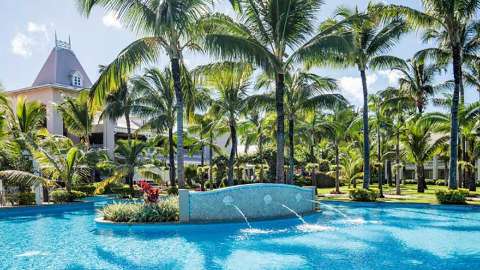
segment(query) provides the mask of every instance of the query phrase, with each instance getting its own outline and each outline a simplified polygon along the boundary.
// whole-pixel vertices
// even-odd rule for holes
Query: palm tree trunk
[[[276,152],[277,150],[276,157],[276,175],[275,175],[277,183],[284,183],[284,143],[285,145],[284,136],[284,122],[285,118],[284,109],[284,78],[285,74],[277,73],[276,76],[276,89],[275,93],[276,97],[276,108],[277,118],[276,122],[277,126],[276,143],[277,143]]]
[[[338,141],[335,141],[335,159],[336,169],[335,188],[335,192],[336,194],[340,194],[340,186],[339,169],[339,148]]]
[[[173,187],[176,185],[175,180],[175,164],[174,151],[173,132],[173,127],[169,127],[168,129],[168,133],[169,153],[169,172],[170,182],[170,186]]]
[[[370,174],[370,167],[369,169],[370,164],[369,160],[370,154],[369,132],[368,113],[368,94],[367,81],[366,77],[365,70],[360,70],[362,82],[363,94],[363,127],[364,149],[363,157],[364,163],[363,188],[367,189],[369,188]]]
[[[130,114],[128,110],[126,110],[124,114],[126,122],[127,132],[127,137],[130,142],[131,136],[131,127],[130,118]]]
[[[211,133],[209,136],[209,181],[211,185],[213,182],[213,166],[212,162],[213,158],[213,136]]]
[[[183,96],[181,82],[181,78],[179,60],[178,58],[171,58],[171,64],[172,74],[174,82],[174,87],[176,99],[177,136],[177,174],[179,187],[182,188],[185,186],[184,167],[184,161],[183,128]]]
[[[453,189],[457,189],[457,171],[458,149],[458,140],[459,126],[458,119],[459,97],[459,93],[462,87],[462,72],[461,65],[462,65],[460,44],[456,43],[452,45],[453,69],[455,86],[452,99],[451,112],[451,124],[450,147],[450,155],[449,188]]]
[[[201,132],[200,134],[201,150],[201,167],[205,166],[204,165],[204,150],[203,137]]]
[[[261,159],[260,170],[259,180],[262,184],[264,181],[264,174],[263,165],[264,167],[263,160],[263,135],[260,135],[259,142],[259,154]]]
[[[397,132],[396,139],[396,148],[395,152],[396,158],[396,166],[397,166],[395,182],[396,188],[396,195],[401,195],[400,182],[400,159],[400,134],[401,133]]]
[[[425,189],[424,180],[424,171],[423,164],[419,163],[418,162],[416,166],[417,180],[417,192],[422,193],[424,193],[424,187]]]
[[[382,172],[381,153],[381,139],[379,127],[377,126],[376,130],[377,134],[377,152],[378,172],[378,177],[377,175],[379,190],[379,196],[380,198],[384,198],[383,191],[383,177]]]
[[[229,186],[233,186],[234,184],[234,168],[235,156],[237,148],[237,144],[236,131],[235,125],[232,123],[230,123],[229,128],[230,126],[231,145],[232,143],[231,148],[228,165],[228,169],[227,182]]]
[[[288,122],[289,128],[288,132],[289,140],[289,170],[287,179],[287,183],[289,184],[293,184],[294,170],[294,121],[293,117],[289,117]]]

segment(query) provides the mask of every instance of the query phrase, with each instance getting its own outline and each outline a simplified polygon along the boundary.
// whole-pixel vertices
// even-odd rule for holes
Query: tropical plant
[[[92,88],[91,92],[95,97],[97,101],[102,102],[106,94],[118,88],[118,83],[141,64],[155,63],[160,57],[162,48],[169,57],[174,85],[176,100],[177,156],[177,171],[178,183],[182,188],[185,184],[184,173],[183,124],[184,118],[184,95],[182,91],[183,52],[188,49],[197,51],[199,47],[195,40],[199,37],[196,32],[198,20],[206,12],[208,0],[157,0],[135,1],[102,0],[98,1],[90,0],[77,0],[82,13],[89,16],[95,6],[102,6],[108,10],[113,11],[126,27],[143,34],[143,36],[126,47],[113,62],[108,65]]]
[[[358,8],[352,9],[341,7],[337,9],[336,14],[337,19],[330,19],[323,23],[322,28],[330,27],[333,25],[341,25],[340,29],[337,30],[337,34],[343,37],[349,45],[349,50],[332,56],[327,58],[328,63],[334,66],[343,66],[341,67],[353,66],[357,67],[361,77],[363,93],[363,152],[364,166],[363,187],[368,189],[370,181],[370,149],[368,115],[368,94],[367,77],[366,73],[367,69],[372,70],[389,68],[401,64],[403,60],[394,56],[385,54],[392,48],[402,35],[408,31],[405,22],[400,18],[394,18],[390,20],[383,20],[378,14],[376,5],[369,5],[366,11],[360,12]]]
[[[438,129],[438,124],[423,117],[412,117],[406,124],[405,130],[401,137],[401,141],[406,151],[408,160],[416,164],[417,192],[423,193],[426,187],[424,172],[424,163],[433,158],[433,157],[439,150],[442,145],[448,141],[449,137],[447,136],[441,136],[436,138],[432,135]]]
[[[115,91],[107,95],[103,109],[100,117],[103,121],[107,121],[112,120],[116,121],[122,117],[124,117],[126,123],[127,133],[127,138],[131,140],[131,112],[134,99],[131,87],[127,82],[124,82],[117,91]]]
[[[284,107],[285,79],[292,63],[311,57],[317,57],[330,50],[338,50],[344,41],[336,36],[329,35],[331,30],[323,31],[307,42],[309,36],[313,29],[313,25],[316,15],[322,4],[321,0],[301,0],[281,1],[273,0],[261,1],[231,0],[234,9],[238,14],[238,20],[219,14],[212,15],[203,21],[204,29],[206,29],[205,48],[213,54],[228,59],[241,59],[262,68],[268,75],[275,79],[275,107],[277,119],[276,124],[276,182],[284,183],[284,147],[285,141],[284,122],[285,118]]]
[[[235,156],[237,155],[237,147],[238,143],[237,134],[237,124],[240,114],[244,112],[247,108],[246,104],[247,92],[253,70],[252,66],[246,63],[222,62],[199,67],[197,71],[200,75],[200,80],[205,86],[210,88],[215,92],[217,97],[212,102],[210,110],[211,115],[223,116],[224,124],[229,127],[229,132],[231,148],[228,165],[227,181],[228,185],[233,185]]]
[[[329,126],[332,133],[331,138],[333,142],[333,146],[335,150],[335,191],[338,195],[340,192],[340,174],[342,170],[340,163],[340,145],[347,141],[348,135],[348,129],[352,122],[356,116],[354,112],[351,107],[347,107],[338,105],[333,109],[331,114],[327,116],[327,120],[330,126]],[[343,175],[346,181],[350,181],[356,173],[355,170],[355,166],[347,166],[349,165],[343,167]],[[355,163],[352,159],[350,165],[352,165]]]
[[[13,170],[2,171],[0,176],[8,181],[6,182],[36,184],[40,183],[48,186],[49,179],[54,181],[63,182],[68,193],[72,193],[72,186],[75,181],[81,181],[90,177],[91,169],[85,162],[85,153],[79,148],[74,146],[73,142],[68,138],[61,136],[46,134],[45,138],[41,139],[38,143],[36,148],[32,150],[34,159],[38,164],[41,176],[29,172]]]
[[[425,60],[420,57],[414,57],[400,66],[395,67],[392,69],[400,72],[401,76],[399,80],[399,95],[396,97],[390,97],[392,98],[391,102],[401,102],[405,104],[414,104],[417,109],[417,113],[421,115],[424,111],[430,98],[448,85],[449,84],[434,85],[435,75],[443,70],[439,64],[429,64],[425,63]]]
[[[92,103],[89,97],[87,92],[84,91],[75,98],[66,98],[64,102],[57,106],[57,109],[61,114],[64,123],[69,133],[79,137],[80,141],[84,143],[87,149],[90,147],[90,139],[89,139],[92,129],[95,109],[92,107]]]
[[[285,74],[285,86],[284,109],[288,124],[289,162],[289,167],[287,177],[287,183],[292,184],[293,180],[295,153],[294,154],[295,144],[295,124],[301,113],[310,112],[321,109],[332,108],[337,105],[346,103],[346,100],[341,95],[331,92],[338,88],[335,80],[331,78],[319,76],[305,71],[300,70],[294,72]],[[253,96],[249,98],[254,105],[263,105],[267,108],[273,108],[275,105],[275,93],[272,92],[262,95]],[[257,88],[270,88],[271,85],[274,85],[274,80],[264,75],[257,81]]]
[[[399,5],[390,5],[382,7],[382,12],[387,15],[392,16],[404,16],[410,25],[418,29],[424,29],[429,33],[437,33],[433,36],[440,37],[442,41],[440,50],[433,50],[438,56],[445,55],[443,52],[448,52],[446,57],[452,59],[452,67],[454,79],[454,86],[451,107],[450,152],[450,157],[449,186],[455,190],[457,186],[458,139],[458,120],[459,98],[460,92],[463,91],[463,83],[462,56],[465,56],[462,51],[465,40],[467,27],[470,23],[477,15],[477,11],[480,6],[480,1],[476,0],[422,0],[424,11],[417,10],[410,7]]]
[[[152,68],[146,70],[142,76],[133,79],[132,82],[137,93],[132,108],[132,112],[137,116],[145,120],[143,125],[137,132],[144,130],[148,130],[156,132],[160,132],[166,129],[168,133],[168,151],[169,169],[170,185],[175,187],[175,160],[174,155],[175,151],[174,138],[173,134],[174,130],[176,112],[174,86],[172,72],[167,68],[162,71],[156,68]]]

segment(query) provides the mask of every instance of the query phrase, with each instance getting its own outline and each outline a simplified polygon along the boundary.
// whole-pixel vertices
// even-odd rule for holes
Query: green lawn
[[[437,190],[448,189],[444,186],[429,185],[427,190],[425,190],[425,193],[417,193],[417,186],[413,184],[409,184],[407,185],[401,185],[401,193],[403,196],[399,198],[379,198],[378,201],[385,202],[392,202],[415,203],[420,203],[439,204],[435,196],[435,191]],[[324,197],[324,195],[329,195],[334,188],[318,188],[317,191],[320,199],[325,200],[332,200],[351,201],[348,197],[348,186],[343,186],[340,191],[345,193],[339,196],[329,197]],[[391,187],[387,185],[384,185],[384,194],[395,195],[395,186]],[[480,201],[468,201],[468,204],[480,205]],[[378,185],[372,185],[373,188],[378,188]],[[474,195],[478,196],[478,192]]]

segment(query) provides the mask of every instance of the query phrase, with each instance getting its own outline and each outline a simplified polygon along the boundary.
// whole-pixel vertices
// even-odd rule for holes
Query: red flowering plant
[[[149,183],[144,180],[140,180],[139,183],[139,185],[144,193],[144,197],[145,203],[156,203],[158,200],[160,194],[160,190],[157,188],[152,187]]]

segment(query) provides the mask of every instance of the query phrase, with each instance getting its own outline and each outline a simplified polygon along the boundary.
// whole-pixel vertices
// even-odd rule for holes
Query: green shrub
[[[53,202],[58,203],[63,203],[72,201],[73,198],[72,197],[66,190],[58,189],[56,190],[55,190],[50,193],[51,199]]]
[[[417,184],[417,181],[414,179],[408,179],[403,182],[406,184]]]
[[[436,180],[434,179],[425,179],[426,184],[429,185],[435,185],[436,184]]]
[[[105,220],[116,222],[141,223],[166,222],[173,221],[178,221],[179,215],[178,196],[169,196],[157,203],[151,204],[120,203],[106,205],[101,211]]]
[[[35,198],[35,193],[31,192],[22,192],[20,193],[19,193],[17,198],[18,200],[18,204],[21,205],[32,205],[36,203]]]
[[[71,191],[71,195],[73,199],[73,200],[82,199],[88,196],[87,195],[85,192],[74,190]]]
[[[442,204],[465,204],[466,202],[466,198],[469,194],[469,192],[467,189],[449,190],[437,190],[435,194],[438,201]]]
[[[441,186],[446,186],[447,184],[445,180],[437,180],[436,183],[436,185]]]
[[[376,201],[378,194],[377,190],[371,189],[355,188],[357,189],[350,189],[349,192],[349,197],[354,201],[364,201],[368,202],[372,201]]]
[[[86,193],[79,191],[72,190],[70,194],[65,190],[61,189],[57,189],[57,190],[52,191],[50,195],[51,196],[51,200],[56,203],[61,203],[72,202],[72,201],[84,198],[87,196]]]
[[[131,196],[132,195],[131,192],[130,188],[128,185],[125,185],[121,186],[117,186],[111,187],[111,193],[116,194],[123,198],[127,198]],[[133,197],[137,198],[143,196],[143,192],[138,188],[135,188],[135,185],[134,188]]]
[[[83,192],[88,196],[92,196],[96,194],[95,193],[96,187],[92,184],[88,184],[90,185],[82,185],[74,186],[74,188],[72,189]]]

